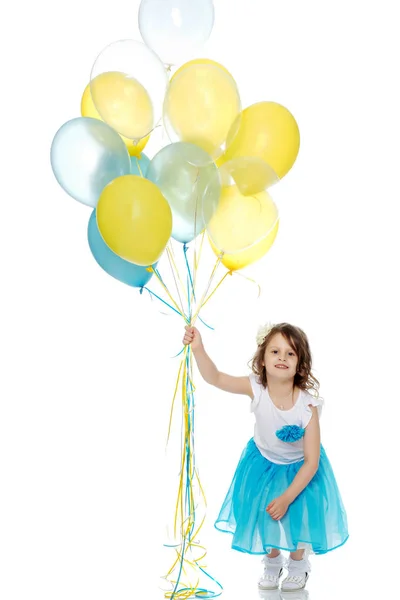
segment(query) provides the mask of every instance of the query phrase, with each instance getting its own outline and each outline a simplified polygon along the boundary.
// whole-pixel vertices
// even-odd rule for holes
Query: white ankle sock
[[[269,561],[275,562],[279,563],[282,557],[281,552],[277,557],[271,558],[267,557],[269,558]]]

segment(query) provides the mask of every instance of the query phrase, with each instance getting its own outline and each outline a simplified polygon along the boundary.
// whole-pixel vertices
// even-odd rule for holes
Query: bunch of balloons
[[[230,271],[240,269],[261,258],[274,243],[279,224],[278,211],[268,189],[287,173],[295,162],[299,149],[299,129],[293,116],[286,108],[275,102],[263,101],[242,109],[238,85],[225,67],[211,60],[199,58],[183,63],[169,79],[171,65],[175,65],[197,45],[207,40],[213,27],[214,13],[212,0],[142,0],[139,12],[139,25],[144,42],[129,40],[118,41],[107,46],[97,57],[81,102],[81,116],[65,123],[55,135],[51,149],[51,165],[57,181],[72,198],[95,209],[89,221],[88,233],[90,248],[96,260],[107,272],[128,284],[140,287],[151,277],[148,267],[159,261],[171,237],[182,243],[189,243],[205,231],[214,251]],[[161,123],[171,141],[150,160],[143,152],[153,131]]]
[[[183,245],[185,257],[190,244],[199,237],[208,239],[218,264],[222,263],[230,273],[241,269],[265,256],[276,238],[279,225],[278,209],[270,194],[270,188],[289,172],[298,156],[300,137],[296,120],[286,107],[272,101],[261,101],[243,109],[237,83],[230,72],[222,65],[210,59],[193,57],[210,36],[214,22],[213,0],[142,0],[138,15],[140,31],[143,41],[123,40],[112,43],[102,50],[93,64],[81,101],[81,115],[63,124],[54,136],[51,148],[51,166],[58,183],[72,198],[92,208],[88,223],[88,243],[95,260],[110,275],[128,285],[142,289],[155,273],[167,292],[174,308],[189,323],[193,324],[207,296],[204,292],[198,311],[193,311],[191,301],[195,296],[193,272],[188,265],[189,290],[186,309],[171,297],[158,271],[158,261],[170,252],[171,240]],[[157,127],[163,127],[169,140],[150,160],[144,152],[149,139]],[[190,349],[186,348],[181,377],[187,378],[182,387],[188,416],[193,395],[190,377]],[[194,469],[191,453],[193,438],[192,423],[188,420],[186,430],[187,465]],[[193,544],[190,537],[193,526],[182,532],[185,540],[179,554],[184,561],[185,548]],[[197,592],[204,597],[211,597],[194,587],[178,591],[176,584],[173,595]],[[186,493],[180,485],[181,493],[190,498],[192,477],[188,477]],[[181,523],[193,525],[190,515],[181,515]]]

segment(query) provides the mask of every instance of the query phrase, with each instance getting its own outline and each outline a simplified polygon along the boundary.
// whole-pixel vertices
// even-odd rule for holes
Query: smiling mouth
[[[276,368],[281,369],[287,369],[289,368],[285,365],[275,365]]]

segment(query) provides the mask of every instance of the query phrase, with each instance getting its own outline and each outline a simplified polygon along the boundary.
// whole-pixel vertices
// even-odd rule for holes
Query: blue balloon
[[[118,177],[131,173],[131,162],[127,147],[117,132],[101,120],[85,117],[79,117],[66,122],[57,132],[53,140],[51,148],[51,164],[53,172],[60,186],[74,199],[88,206],[96,207],[99,198],[105,186]]]
[[[148,167],[150,163],[150,159],[142,152],[140,159],[134,156],[131,156],[131,174],[144,177],[146,178],[147,172]]]
[[[146,270],[146,267],[140,266],[127,261],[115,254],[105,243],[98,229],[96,218],[96,210],[93,210],[88,225],[88,240],[90,249],[95,259],[102,269],[116,279],[130,286],[140,288],[144,287],[152,277],[152,273]],[[157,263],[152,266],[156,267]]]

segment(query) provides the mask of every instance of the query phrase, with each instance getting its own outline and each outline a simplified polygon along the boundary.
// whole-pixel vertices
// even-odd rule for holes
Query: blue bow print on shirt
[[[304,435],[305,429],[300,427],[296,425],[286,425],[280,429],[276,431],[276,435],[280,440],[285,442],[292,443],[297,441],[301,439]]]

